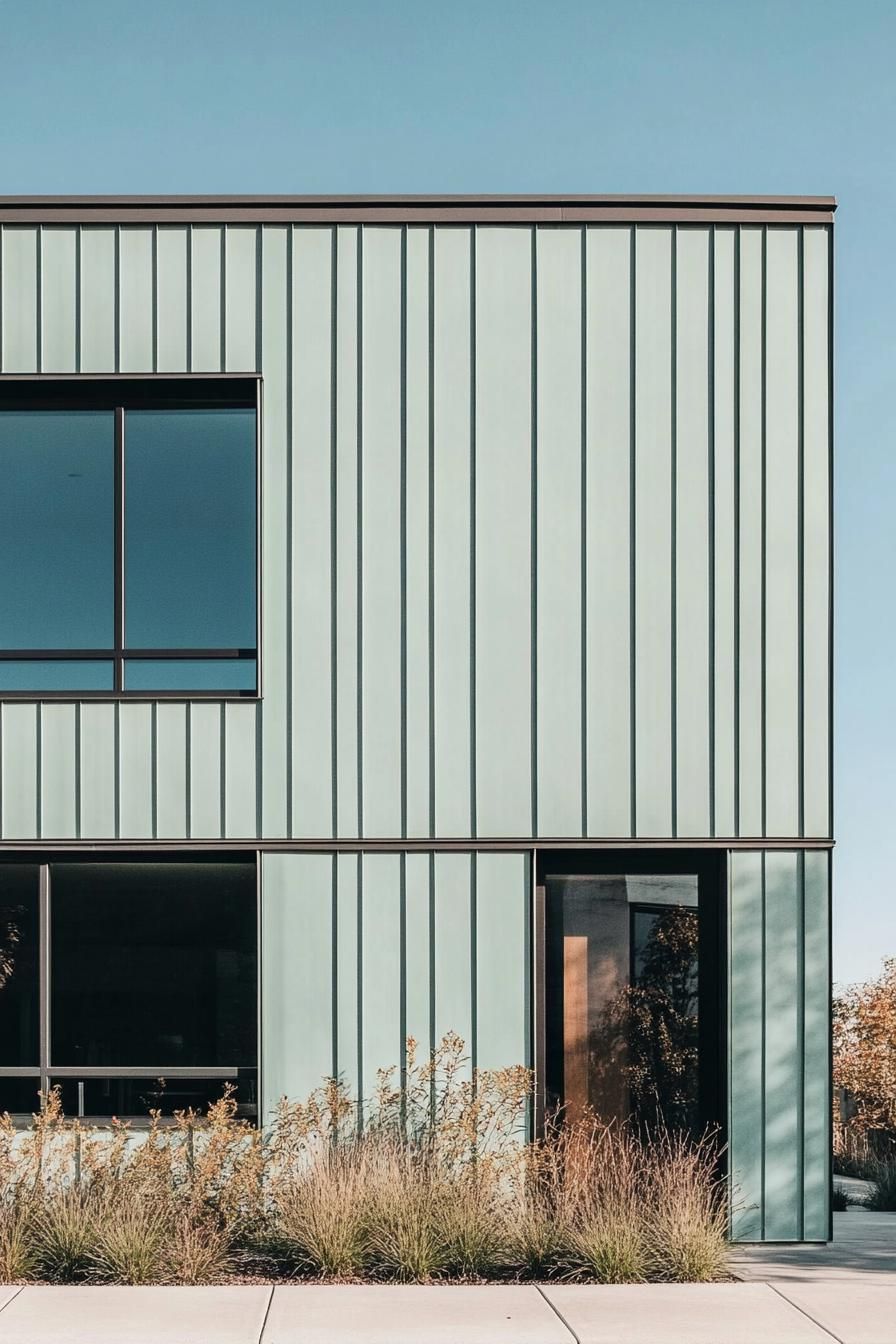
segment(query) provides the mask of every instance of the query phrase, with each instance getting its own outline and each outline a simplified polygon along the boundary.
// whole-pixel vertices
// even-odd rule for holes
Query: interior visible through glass
[[[627,875],[548,878],[546,885],[547,1061],[546,1093],[549,1107],[563,1106],[572,1117],[590,1108],[606,1120],[632,1119],[652,1126],[661,1121],[673,1128],[696,1129],[700,1118],[699,926],[698,879],[696,875]]]

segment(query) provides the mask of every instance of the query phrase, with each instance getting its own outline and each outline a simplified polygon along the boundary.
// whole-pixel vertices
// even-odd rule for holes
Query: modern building
[[[243,1114],[263,1120],[281,1095],[300,1096],[334,1073],[365,1095],[411,1034],[427,1048],[451,1029],[467,1040],[472,1068],[528,1063],[538,1075],[534,1126],[557,1104],[722,1128],[737,1192],[731,1230],[737,1240],[826,1240],[829,1232],[830,1053],[832,200],[825,198],[195,198],[0,199],[0,1106],[27,1114],[40,1088],[59,1083],[68,1111],[98,1117],[201,1104],[233,1080]]]

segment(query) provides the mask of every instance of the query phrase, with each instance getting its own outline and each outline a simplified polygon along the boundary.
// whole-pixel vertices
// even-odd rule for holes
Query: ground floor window
[[[547,856],[542,874],[545,1021],[544,1102],[547,1113],[561,1108],[571,1117],[589,1108],[607,1120],[629,1120],[697,1132],[721,1119],[723,945],[721,911],[722,872],[716,856],[686,862],[647,855],[605,856],[587,863],[584,856]]]
[[[149,861],[114,856],[0,863],[0,1111],[26,1115],[38,1107],[38,1093],[58,1085],[67,1115],[139,1117],[158,1109],[164,1116],[188,1107],[202,1111],[232,1082],[241,1114],[253,1119],[257,1112],[257,891],[255,863],[243,859],[160,856]]]

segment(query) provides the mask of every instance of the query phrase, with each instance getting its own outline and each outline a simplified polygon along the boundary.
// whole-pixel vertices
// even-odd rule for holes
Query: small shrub
[[[98,1200],[80,1187],[73,1187],[43,1199],[32,1221],[32,1240],[37,1267],[42,1278],[59,1283],[70,1283],[88,1277],[93,1266],[93,1257],[97,1244],[101,1208]]]
[[[0,1208],[0,1283],[5,1284],[17,1283],[30,1279],[38,1270],[37,1258],[35,1254],[29,1210],[18,1204],[11,1204]]]
[[[870,1210],[882,1212],[896,1211],[896,1159],[876,1161],[870,1171],[872,1187],[865,1200],[866,1207]]]
[[[452,1278],[469,1279],[486,1279],[499,1275],[506,1266],[507,1216],[497,1174],[487,1159],[475,1166],[467,1177],[457,1182],[444,1181],[437,1193],[436,1203],[441,1238],[444,1249],[444,1273]]]
[[[210,1220],[196,1220],[189,1217],[180,1217],[176,1223],[165,1248],[165,1263],[163,1277],[179,1284],[200,1285],[219,1282],[234,1265],[226,1230]]]
[[[835,1183],[832,1190],[832,1210],[835,1212],[842,1212],[847,1211],[850,1206],[850,1200],[846,1189],[842,1186]]]
[[[164,1283],[170,1278],[168,1251],[171,1228],[162,1210],[150,1204],[127,1200],[108,1205],[99,1224],[97,1243],[92,1258],[92,1277],[100,1281],[129,1285]]]
[[[679,1282],[714,1282],[726,1276],[728,1258],[725,1189],[716,1174],[717,1151],[712,1135],[696,1143],[681,1135],[664,1133],[654,1137],[650,1144],[646,1175],[651,1278]]]
[[[649,1261],[643,1223],[635,1207],[619,1208],[597,1208],[568,1229],[563,1250],[566,1278],[591,1280],[606,1284],[642,1283],[648,1278]]]
[[[427,1283],[440,1276],[446,1268],[448,1257],[440,1222],[441,1202],[439,1188],[426,1161],[414,1159],[412,1152],[402,1152],[398,1145],[387,1147],[384,1142],[376,1169],[372,1170],[365,1215],[365,1266],[374,1277],[402,1283]]]
[[[274,1240],[291,1266],[300,1271],[330,1279],[343,1280],[356,1277],[361,1271],[364,1251],[363,1166],[359,1145],[351,1145],[342,1150],[326,1149],[302,1171],[280,1184],[276,1194],[276,1218]]]

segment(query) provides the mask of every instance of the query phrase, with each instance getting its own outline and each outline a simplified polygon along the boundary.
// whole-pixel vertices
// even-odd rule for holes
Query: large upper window
[[[257,896],[255,864],[241,859],[122,861],[118,857],[99,860],[72,859],[48,864],[0,862],[0,1111],[30,1113],[38,1108],[38,1093],[59,1085],[67,1115],[137,1116],[189,1107],[201,1110],[232,1082],[243,1116],[256,1112],[257,1024]]]
[[[0,694],[253,695],[257,693],[257,520],[256,381],[226,379],[0,380]]]

